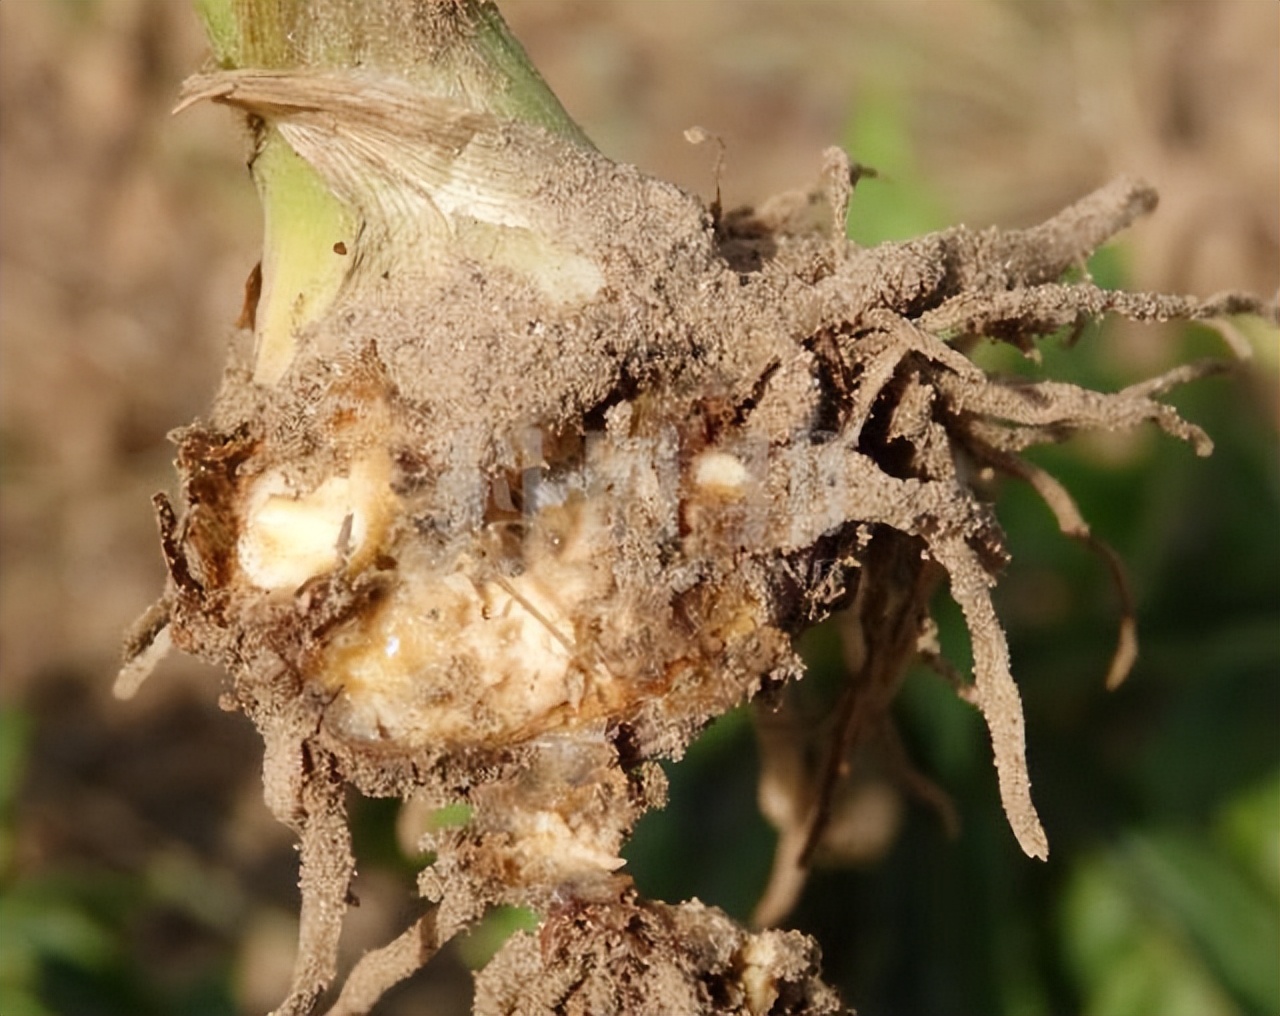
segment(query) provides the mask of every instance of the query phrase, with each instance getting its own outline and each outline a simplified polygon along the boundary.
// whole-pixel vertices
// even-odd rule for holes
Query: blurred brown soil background
[[[131,704],[110,698],[122,630],[160,591],[163,575],[149,497],[173,484],[166,432],[202,413],[215,389],[244,278],[256,260],[261,225],[234,117],[213,107],[168,117],[181,81],[206,59],[203,37],[189,4],[164,0],[2,0],[0,21],[0,696],[26,718],[30,744],[11,847],[15,878],[63,870],[142,873],[168,907],[137,918],[128,945],[159,980],[178,981],[211,964],[231,963],[238,1005],[250,1012],[277,999],[292,956],[295,898],[290,839],[260,803],[258,740],[244,720],[217,713],[218,674],[184,659],[172,659]],[[807,0],[540,0],[503,5],[509,23],[570,112],[606,153],[710,198],[712,153],[684,142],[683,129],[697,123],[725,141],[724,203],[731,207],[816,180],[824,146],[846,140],[861,97],[896,90],[918,172],[952,221],[1022,225],[1041,219],[1120,171],[1146,176],[1162,193],[1161,209],[1129,239],[1134,286],[1208,295],[1226,287],[1272,292],[1280,275],[1279,5],[1258,0],[1021,3],[978,0],[811,2]],[[353,951],[391,934],[410,905],[405,883],[375,873],[364,881]],[[1267,349],[1249,367],[1242,388],[1275,418],[1276,352]],[[387,1012],[418,1011],[429,994],[466,989],[457,970],[390,1003]],[[1158,332],[1116,354],[1159,360]],[[871,202],[892,179],[861,188],[853,203]]]

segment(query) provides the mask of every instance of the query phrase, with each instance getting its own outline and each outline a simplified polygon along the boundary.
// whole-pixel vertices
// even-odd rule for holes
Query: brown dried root
[[[837,1004],[817,979],[815,947],[797,936],[748,936],[705,907],[644,904],[629,896],[618,853],[638,816],[663,798],[653,759],[678,756],[708,720],[801,674],[792,638],[834,610],[855,603],[867,652],[804,833],[817,837],[851,741],[886,704],[927,629],[927,591],[944,576],[972,634],[975,674],[958,688],[989,726],[1001,799],[1022,850],[1043,859],[1048,843],[1031,799],[1021,702],[989,591],[1007,556],[999,528],[969,481],[973,459],[1031,482],[1054,507],[1064,531],[1085,539],[1088,531],[1056,484],[1015,457],[1022,448],[1089,428],[1115,429],[1149,421],[1207,451],[1207,438],[1154,396],[1200,371],[1193,367],[1117,393],[988,377],[961,349],[981,333],[1028,349],[1039,336],[1106,312],[1143,320],[1276,311],[1246,296],[1204,301],[1107,291],[1057,280],[1156,202],[1148,186],[1119,180],[1031,231],[954,230],[861,250],[839,236],[854,169],[840,152],[827,153],[828,179],[815,191],[716,217],[690,196],[563,139],[365,73],[244,71],[197,78],[189,94],[234,105],[277,130],[363,225],[322,241],[346,259],[330,299],[295,333],[242,336],[209,419],[178,434],[183,513],[157,501],[169,578],[162,601],[133,637],[118,689],[131,695],[169,641],[231,673],[230,701],[251,716],[267,740],[267,800],[302,839],[302,934],[293,990],[280,1013],[310,1013],[335,975],[335,951],[353,868],[342,805],[344,790],[472,809],[469,822],[424,837],[435,858],[419,885],[436,909],[355,970],[333,1011],[358,1012],[496,902],[532,906],[544,915],[543,940],[515,939],[481,980],[480,1012],[606,1011],[833,1012]],[[641,977],[645,949],[668,987]]]
[[[1138,648],[1136,617],[1133,598],[1123,562],[1112,548],[1094,535],[1068,492],[1050,473],[1021,458],[974,442],[971,446],[980,459],[1006,475],[1020,479],[1032,487],[1052,512],[1062,533],[1080,542],[1101,559],[1108,569],[1119,599],[1121,611],[1117,643],[1104,681],[1108,690],[1115,690],[1124,682],[1137,658]]]
[[[842,863],[876,858],[888,847],[897,824],[896,798],[883,780],[850,782],[855,749],[869,744],[881,748],[892,767],[891,781],[936,808],[948,830],[954,832],[957,820],[947,796],[912,767],[889,716],[889,708],[917,650],[921,631],[928,623],[929,600],[943,573],[923,557],[920,542],[894,533],[880,533],[864,557],[854,602],[838,618],[848,678],[829,724],[818,725],[826,745],[819,757],[818,739],[805,734],[815,719],[792,716],[796,707],[786,698],[773,707],[756,706],[756,727],[762,762],[758,794],[761,811],[780,833],[770,877],[751,918],[753,927],[770,927],[782,922],[798,900],[815,856],[835,853]]]
[[[327,1012],[327,1016],[359,1016],[370,1011],[385,992],[423,967],[438,950],[441,944],[436,918],[436,909],[432,908],[387,945],[364,955],[353,968],[344,983],[340,995]]]

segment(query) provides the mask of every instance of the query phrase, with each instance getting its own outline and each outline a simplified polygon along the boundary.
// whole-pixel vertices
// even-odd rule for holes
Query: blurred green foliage
[[[232,993],[230,952],[243,904],[234,888],[191,855],[172,851],[155,854],[140,871],[128,871],[94,862],[24,865],[13,850],[24,771],[32,746],[33,730],[27,715],[15,708],[0,709],[0,1013],[7,1016],[229,1016],[236,1011]],[[156,968],[154,942],[163,939],[169,944],[168,956],[179,961],[164,969]]]

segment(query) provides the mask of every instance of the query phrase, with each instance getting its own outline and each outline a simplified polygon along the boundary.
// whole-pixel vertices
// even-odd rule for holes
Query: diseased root
[[[1032,801],[1021,703],[990,589],[1008,556],[1001,531],[970,479],[982,467],[1028,482],[1049,503],[1063,532],[1096,548],[1119,577],[1118,561],[1093,537],[1063,488],[1019,453],[1087,429],[1121,429],[1149,421],[1207,453],[1209,439],[1156,396],[1211,369],[1197,364],[1115,393],[988,376],[962,352],[982,335],[1030,351],[1039,337],[1107,313],[1144,321],[1277,311],[1250,297],[1188,298],[1110,292],[1061,278],[1156,202],[1150,187],[1121,179],[1030,231],[952,230],[867,250],[839,236],[857,168],[834,149],[818,189],[729,214],[548,134],[380,83],[355,88],[339,73],[236,73],[200,78],[195,91],[270,121],[369,229],[341,240],[349,268],[330,306],[272,353],[270,373],[239,350],[209,419],[178,435],[184,512],[158,502],[169,583],[133,639],[118,690],[131,695],[169,642],[231,672],[231,698],[264,732],[268,803],[301,837],[302,936],[292,992],[280,1013],[309,1013],[335,978],[336,948],[354,867],[343,805],[344,789],[471,809],[465,824],[425,831],[435,859],[419,883],[434,909],[354,970],[331,1012],[359,1013],[495,903],[530,905],[545,916],[541,936],[515,938],[480,980],[480,1012],[836,1012],[838,1004],[816,978],[817,948],[797,935],[747,935],[714,910],[638,902],[631,894],[617,853],[637,818],[664,797],[654,759],[677,756],[711,718],[802,673],[791,640],[831,612],[850,607],[861,656],[816,793],[779,811],[796,865],[818,846],[845,758],[859,735],[878,728],[907,665],[929,640],[928,597],[944,578],[972,634],[974,675],[956,683],[989,727],[1001,799],[1021,849],[1043,859],[1049,845]],[[374,228],[389,208],[418,215],[405,237]],[[1134,655],[1129,608],[1111,685]]]
[[[766,931],[750,935],[722,912],[693,900],[678,906],[640,901],[628,892],[620,900],[570,907],[551,913],[537,935],[517,933],[477,977],[476,1012],[482,1014],[519,1013],[528,1016],[622,1016],[667,1013],[720,1013],[726,1016],[834,1016],[846,1012],[835,993],[815,977],[819,955],[812,940],[796,932]]]

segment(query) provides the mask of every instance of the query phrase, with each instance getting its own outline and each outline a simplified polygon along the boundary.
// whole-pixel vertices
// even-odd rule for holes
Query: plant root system
[[[1216,367],[1197,364],[1114,393],[1059,382],[991,377],[966,354],[980,339],[1007,342],[1031,354],[1038,339],[1110,313],[1146,322],[1277,311],[1250,297],[1191,298],[1105,291],[1080,274],[1091,251],[1156,206],[1151,187],[1119,179],[1031,230],[955,229],[864,250],[844,239],[844,223],[857,168],[833,148],[817,187],[726,213],[566,139],[351,74],[238,71],[195,78],[187,94],[232,105],[273,126],[352,212],[353,231],[322,240],[346,266],[335,296],[267,356],[249,305],[210,416],[176,433],[182,505],[156,498],[169,583],[129,641],[120,690],[132,693],[170,644],[227,669],[227,705],[249,715],[266,740],[265,797],[301,840],[302,935],[293,988],[279,1013],[310,1013],[337,977],[337,946],[355,868],[343,799],[348,787],[434,809],[466,805],[467,821],[424,831],[426,917],[356,967],[331,1012],[360,1012],[496,903],[528,905],[544,917],[540,933],[515,936],[479,978],[478,1013],[832,1013],[840,1004],[818,979],[817,946],[795,933],[746,933],[714,909],[637,900],[618,854],[637,818],[665,797],[657,758],[676,758],[712,718],[802,676],[794,637],[836,610],[850,608],[860,660],[825,777],[796,815],[797,855],[813,851],[849,742],[885,708],[910,660],[936,651],[927,606],[945,582],[971,633],[975,670],[956,689],[987,721],[1003,809],[1025,854],[1044,859],[1049,845],[1031,798],[1020,697],[990,591],[1009,554],[981,485],[994,473],[1028,481],[1051,505],[1065,534],[1096,544],[1064,489],[1021,454],[1080,431],[1153,424],[1207,454],[1210,440],[1157,396]],[[1128,629],[1114,683],[1133,653]]]

